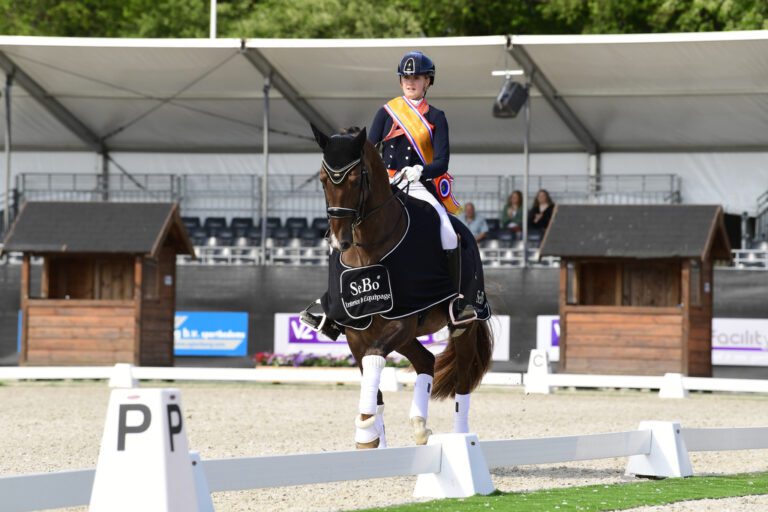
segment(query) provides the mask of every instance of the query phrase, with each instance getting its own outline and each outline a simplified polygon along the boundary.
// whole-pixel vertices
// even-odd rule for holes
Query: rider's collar
[[[408,100],[414,107],[418,107],[425,99],[423,96],[422,98],[418,100],[414,100],[408,99]]]

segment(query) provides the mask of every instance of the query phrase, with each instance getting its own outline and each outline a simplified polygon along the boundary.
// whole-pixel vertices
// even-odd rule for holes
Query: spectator
[[[475,237],[478,242],[483,240],[486,237],[489,230],[486,219],[481,215],[476,215],[474,204],[470,202],[465,205],[465,206],[463,211],[459,217],[462,222],[466,225]]]
[[[530,210],[528,220],[530,228],[543,235],[551,219],[552,213],[554,206],[553,202],[549,194],[545,189],[541,189],[537,193],[533,206]]]
[[[508,199],[508,200],[501,213],[501,225],[504,229],[518,233],[522,232],[523,218],[523,202],[522,193],[518,190],[514,190]]]

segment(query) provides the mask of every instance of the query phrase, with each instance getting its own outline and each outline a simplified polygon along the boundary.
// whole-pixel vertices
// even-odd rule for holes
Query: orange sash
[[[434,126],[428,122],[424,116],[429,108],[428,102],[423,101],[416,107],[402,95],[389,101],[384,108],[393,120],[392,128],[384,139],[385,141],[401,135],[405,135],[425,166],[433,161],[433,147],[432,143]],[[458,215],[464,208],[457,202],[452,193],[452,184],[453,178],[447,173],[433,180],[441,201],[448,212]],[[391,178],[395,173],[389,170]]]

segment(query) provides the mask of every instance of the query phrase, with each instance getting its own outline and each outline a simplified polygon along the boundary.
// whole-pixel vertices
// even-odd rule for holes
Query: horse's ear
[[[328,142],[329,138],[312,123],[310,123],[311,128],[315,137],[315,139],[322,150],[324,150]]]
[[[354,140],[354,147],[357,152],[362,152],[367,136],[367,131],[365,127],[357,135]]]

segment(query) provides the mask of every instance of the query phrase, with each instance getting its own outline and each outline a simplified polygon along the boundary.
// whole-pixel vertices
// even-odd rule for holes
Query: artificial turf
[[[438,500],[384,508],[366,509],[367,511],[412,512],[422,511],[457,512],[484,510],[526,512],[604,511],[623,510],[636,507],[660,505],[690,500],[711,499],[761,494],[768,494],[768,472],[719,476],[709,476],[643,481],[633,483],[556,488],[523,493],[505,493],[497,491],[488,496],[475,496],[466,498]]]

